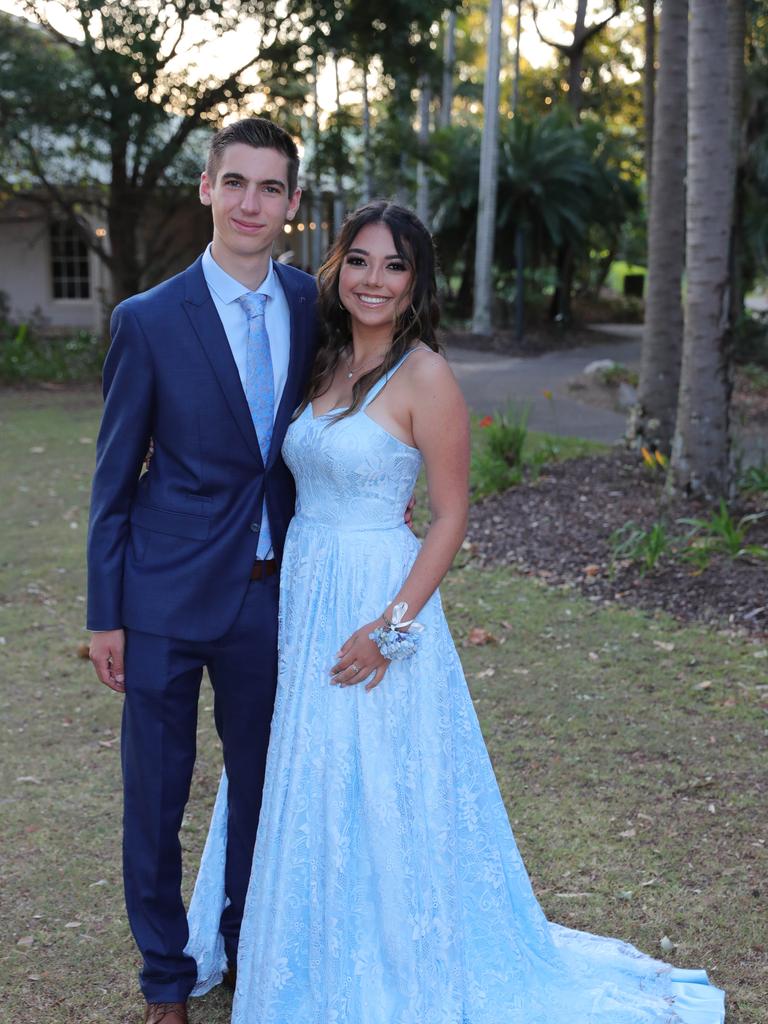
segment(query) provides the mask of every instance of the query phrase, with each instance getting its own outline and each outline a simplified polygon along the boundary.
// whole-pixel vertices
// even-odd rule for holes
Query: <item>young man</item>
[[[186,1000],[196,980],[196,962],[184,953],[189,933],[181,893],[181,854],[178,836],[194,766],[198,694],[204,667],[214,687],[214,713],[229,781],[226,907],[220,925],[233,973],[256,832],[276,681],[278,566],[294,502],[293,481],[280,455],[284,434],[307,382],[316,343],[315,282],[309,275],[271,260],[273,242],[299,209],[298,154],[291,137],[267,120],[254,117],[225,127],[213,139],[200,186],[200,200],[213,211],[213,241],[204,254],[180,275],[117,306],[112,319],[112,343],[104,368],[104,409],[93,485],[89,541],[88,627],[92,630],[91,657],[100,681],[125,695],[122,732],[124,795],[124,881],[129,922],[145,963],[140,975],[148,1024],[187,1024]],[[139,476],[151,438],[154,451],[148,471]]]

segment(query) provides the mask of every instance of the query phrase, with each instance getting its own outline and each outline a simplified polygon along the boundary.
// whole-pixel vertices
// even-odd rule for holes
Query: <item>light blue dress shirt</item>
[[[245,390],[248,329],[247,316],[237,300],[251,290],[222,269],[213,258],[210,244],[202,255],[202,270],[213,301],[223,326],[242,384]],[[266,295],[265,322],[269,337],[274,381],[274,409],[276,415],[287,378],[290,353],[290,312],[287,300],[271,260],[267,276],[255,291]],[[256,558],[266,558],[271,556],[271,549],[267,540],[260,537]],[[268,522],[266,501],[263,510],[263,519]]]

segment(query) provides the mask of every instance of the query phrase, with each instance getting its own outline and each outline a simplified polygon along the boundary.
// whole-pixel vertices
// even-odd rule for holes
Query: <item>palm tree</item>
[[[659,39],[660,61],[655,108],[648,247],[648,273],[638,401],[631,413],[628,436],[633,443],[657,447],[665,453],[669,452],[674,431],[680,373],[683,327],[681,285],[684,266],[685,233],[686,113],[688,18],[688,0],[665,0],[662,7]]]
[[[729,46],[735,43],[729,32],[729,16],[734,15],[742,0],[699,0],[692,4],[689,51],[687,243],[686,247],[687,287],[681,380],[669,481],[670,489],[685,493],[699,493],[711,498],[728,495],[730,480],[729,451],[729,381],[727,348],[729,293],[729,248],[734,200],[735,158],[733,151],[733,117],[735,106],[730,95],[728,78],[712,72],[729,67]]]
[[[575,126],[567,114],[557,112],[531,122],[519,117],[503,123],[500,134],[498,189],[494,247],[498,254],[496,263],[507,268],[512,264],[511,238],[515,238],[518,259],[524,240],[526,262],[531,265],[553,262],[559,249],[566,243],[576,251],[583,251],[590,224],[624,217],[627,185],[607,164],[595,145],[592,126]],[[435,134],[432,145],[433,163],[434,229],[443,268],[450,278],[461,263],[471,266],[472,235],[477,219],[478,195],[471,182],[477,180],[479,134],[474,128],[457,127]],[[464,293],[467,281],[466,275],[459,297]]]

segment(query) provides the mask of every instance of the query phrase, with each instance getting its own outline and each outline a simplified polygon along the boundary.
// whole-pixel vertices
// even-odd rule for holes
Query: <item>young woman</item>
[[[309,393],[286,435],[283,454],[297,482],[297,510],[288,533],[281,571],[279,677],[260,822],[238,956],[233,1024],[721,1024],[724,999],[701,972],[677,972],[622,943],[549,924],[539,907],[517,849],[436,589],[465,536],[469,438],[467,410],[452,373],[437,349],[434,259],[430,235],[411,212],[394,204],[374,201],[349,217],[319,277],[320,311],[328,336],[317,357]],[[197,958],[201,993],[221,978],[223,952],[213,941],[221,912],[225,801],[220,794],[190,914],[190,952]],[[424,463],[433,519],[422,545],[403,523],[403,511]]]

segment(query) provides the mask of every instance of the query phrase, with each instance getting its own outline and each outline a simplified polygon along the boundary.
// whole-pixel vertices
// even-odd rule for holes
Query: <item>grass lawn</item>
[[[677,946],[667,958],[682,966],[702,966],[729,994],[729,1024],[764,1024],[768,1005],[766,823],[767,647],[752,641],[595,604],[570,592],[548,588],[504,570],[480,570],[460,556],[443,587],[444,599],[513,825],[537,892],[548,916],[573,927],[622,937],[656,956],[665,935]],[[0,919],[0,1020],[22,1024],[140,1021],[136,952],[126,924],[121,888],[119,740],[120,697],[98,684],[88,662],[77,656],[84,639],[84,547],[87,503],[99,409],[96,390],[0,393],[0,651],[3,737],[0,872],[4,906]],[[183,833],[190,883],[205,834],[220,767],[207,686],[203,692],[197,773]],[[192,1022],[228,1023],[229,999],[219,991],[192,1005]],[[496,642],[474,647],[466,640],[475,625],[490,631]]]

